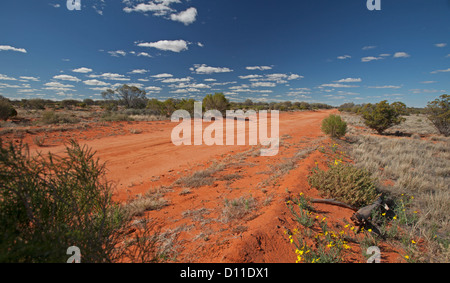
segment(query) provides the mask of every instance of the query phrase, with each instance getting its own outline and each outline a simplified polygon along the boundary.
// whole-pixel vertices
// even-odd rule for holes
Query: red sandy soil
[[[158,210],[146,212],[146,216],[154,220],[170,239],[177,239],[172,243],[176,256],[174,262],[261,262],[279,263],[296,261],[295,247],[290,242],[285,232],[299,227],[286,205],[286,201],[303,193],[308,197],[320,197],[317,190],[309,187],[307,176],[314,166],[325,166],[324,155],[315,149],[322,145],[332,144],[331,140],[320,131],[321,120],[337,110],[280,113],[280,146],[278,155],[271,157],[258,156],[259,146],[174,146],[171,141],[171,130],[178,124],[168,121],[146,122],[117,122],[103,123],[101,127],[92,126],[86,129],[71,130],[66,132],[47,132],[23,137],[32,150],[62,154],[65,148],[63,142],[73,138],[95,150],[101,161],[106,162],[108,179],[117,184],[113,199],[123,203],[144,194],[151,189],[163,186],[172,188],[163,196],[169,204]],[[178,179],[210,167],[213,163],[224,164],[226,169],[214,174],[215,180],[213,185],[189,189],[189,193],[180,185],[174,184]],[[325,204],[314,204],[320,218],[326,217],[331,230],[339,231],[345,224],[345,218],[349,223],[353,210]],[[226,200],[231,201],[240,197],[256,199],[257,207],[244,217],[227,220],[224,213]],[[365,262],[360,247],[354,243],[349,243],[352,248],[345,253],[344,262]],[[400,262],[402,257],[391,247],[383,243],[380,247],[383,262]],[[298,159],[289,171],[283,172],[280,167],[293,158],[295,154],[304,149],[312,149],[310,154]],[[46,135],[45,148],[33,145],[32,138],[38,135]],[[131,128],[143,131],[138,134],[131,133]],[[227,179],[232,174],[237,177]]]

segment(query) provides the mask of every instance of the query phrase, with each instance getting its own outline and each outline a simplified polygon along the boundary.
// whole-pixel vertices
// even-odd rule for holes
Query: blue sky
[[[101,99],[101,91],[126,83],[145,89],[149,98],[193,98],[199,100],[209,93],[222,92],[232,101],[243,101],[248,98],[257,101],[294,101],[320,102],[337,105],[347,102],[364,103],[384,100],[405,102],[409,106],[422,107],[450,89],[450,0],[381,0],[381,11],[368,11],[365,0],[118,0],[81,0],[81,10],[68,10],[66,0],[1,0],[0,5],[0,95],[14,99],[28,98],[69,99]]]

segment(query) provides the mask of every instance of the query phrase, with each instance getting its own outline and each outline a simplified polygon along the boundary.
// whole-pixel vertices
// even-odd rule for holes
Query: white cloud
[[[251,87],[275,87],[276,85],[275,83],[271,82],[254,82],[256,83],[252,83]]]
[[[182,40],[159,40],[161,41],[153,42],[146,42],[137,44],[137,46],[142,47],[150,47],[165,51],[180,52],[188,49],[188,45],[186,41]]]
[[[325,87],[341,88],[345,88],[358,87],[358,86],[353,85],[349,85],[337,83],[335,84],[323,84],[320,86]]]
[[[190,68],[190,70],[198,74],[206,74],[221,73],[232,72],[234,71],[230,69],[225,67],[210,67],[205,64],[197,65],[199,64],[195,65],[194,64],[194,68]]]
[[[382,89],[398,89],[402,87],[402,86],[386,85],[382,86],[370,86],[367,88]]]
[[[80,67],[82,68],[78,68],[71,71],[73,72],[80,73],[88,73],[93,71],[92,69],[84,67]]]
[[[167,83],[171,83],[184,82],[188,82],[193,78],[189,77],[185,77],[187,78],[172,78],[163,80],[160,82]]]
[[[249,66],[245,68],[248,70],[258,70],[262,71],[266,70],[270,70],[273,68],[270,66]]]
[[[199,42],[196,44],[200,47],[204,47],[204,44],[200,42]]]
[[[407,58],[411,56],[407,53],[405,52],[396,52],[393,57],[396,58]]]
[[[380,57],[377,57],[369,56],[368,57],[364,57],[360,60],[363,62],[368,62],[376,60],[380,60],[384,58]]]
[[[435,46],[441,48],[447,46],[447,43],[439,43],[435,44]]]
[[[116,51],[108,51],[109,54],[114,57],[126,56],[126,52],[122,50],[118,50]]]
[[[187,25],[191,24],[196,21],[196,18],[198,14],[197,9],[193,7],[191,7],[184,11],[179,12],[169,6],[173,3],[181,3],[181,0],[151,0],[146,3],[132,4],[136,1],[125,0],[123,1],[127,6],[122,10],[127,13],[136,12],[151,13],[155,16],[159,16],[163,17],[168,20],[177,21]],[[144,1],[139,0],[139,3]]]
[[[430,73],[434,74],[444,72],[450,72],[450,68],[442,70],[437,70]]]
[[[162,74],[158,74],[153,76],[152,77],[160,79],[161,78],[170,78],[174,76],[172,74],[164,73],[160,73]]]
[[[363,80],[360,78],[344,78],[346,79],[342,79],[335,82],[342,83],[349,83],[356,82],[360,82]]]
[[[171,14],[170,19],[173,21],[177,21],[182,23],[186,26],[195,22],[197,14],[197,9],[193,7],[191,7],[186,10],[181,12],[177,14]]]
[[[110,80],[123,81],[128,81],[131,79],[124,77],[126,76],[114,73],[104,73],[100,75],[89,75],[90,78],[101,78]]]
[[[92,86],[105,86],[109,85],[108,83],[94,79],[93,80],[89,80],[83,81],[84,84]]]
[[[204,79],[204,81],[209,82],[214,82],[218,80],[211,78],[207,78],[209,79]]]
[[[143,74],[148,72],[148,70],[142,69],[136,69],[128,73],[133,74]]]
[[[45,83],[44,86],[55,88],[70,88],[74,87],[73,85],[63,84],[59,82],[47,82],[49,83]]]
[[[81,81],[81,80],[76,77],[68,75],[56,75],[58,76],[54,76],[53,79],[57,79],[62,80],[78,82]]]
[[[162,90],[162,89],[161,87],[151,86],[147,86],[149,87],[145,87],[146,92],[147,91],[154,92],[158,92]]]
[[[10,80],[14,81],[17,80],[17,79],[10,77],[6,75],[0,74],[0,80]]]
[[[7,45],[0,45],[0,51],[12,51],[24,53],[27,53],[26,49],[22,48],[18,48]]]
[[[361,49],[364,50],[368,50],[376,48],[376,46],[365,46]]]
[[[349,55],[344,55],[342,56],[338,56],[337,59],[343,60],[351,58],[351,56]]]
[[[141,56],[146,57],[153,57],[151,55],[145,52],[140,52],[140,53],[136,55],[139,57]]]
[[[297,74],[292,74],[288,76],[287,79],[288,80],[292,80],[304,78],[304,77]]]
[[[133,7],[125,7],[123,10],[128,13],[133,12],[142,12],[144,13],[149,12],[153,12],[155,16],[156,15],[164,15],[174,10],[167,5],[171,4],[166,2],[167,3],[158,3],[150,2],[146,4],[142,3],[139,4]],[[179,1],[170,1],[173,2],[178,2],[179,4]]]
[[[39,78],[28,76],[20,76],[21,79],[29,81],[39,81]]]
[[[437,81],[423,81],[419,83],[425,84],[428,84],[437,83]]]
[[[258,75],[247,75],[245,76],[239,76],[240,79],[254,79],[261,78],[264,76]]]

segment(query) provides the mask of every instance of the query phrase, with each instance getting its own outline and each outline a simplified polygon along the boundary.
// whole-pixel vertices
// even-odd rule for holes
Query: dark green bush
[[[428,117],[440,133],[446,136],[450,136],[450,95],[444,94],[440,96],[440,98],[428,103],[426,110],[428,115]]]
[[[325,118],[322,122],[322,126],[321,128],[324,133],[331,136],[333,138],[339,138],[345,135],[346,134],[347,126],[346,122],[343,121],[339,115],[330,114],[327,118]]]
[[[374,105],[369,103],[364,106],[361,110],[361,113],[364,120],[365,125],[375,130],[380,134],[381,134],[387,129],[406,120],[400,116],[405,112],[404,103],[396,102],[390,105],[386,99]]]
[[[114,250],[118,243],[115,231],[123,226],[125,215],[111,200],[111,184],[104,179],[105,168],[88,148],[80,146],[73,141],[67,148],[67,157],[45,156],[40,154],[31,158],[25,145],[13,145],[5,146],[0,142],[0,226],[2,230],[0,238],[0,262],[65,262],[69,257],[66,253],[68,247],[75,246],[80,248],[83,262],[107,262],[113,260]]]
[[[12,117],[17,116],[17,112],[11,104],[7,99],[1,99],[0,97],[0,120],[4,120],[5,122],[8,118]]]

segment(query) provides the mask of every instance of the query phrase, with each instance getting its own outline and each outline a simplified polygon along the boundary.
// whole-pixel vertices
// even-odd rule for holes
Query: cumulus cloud
[[[396,58],[407,58],[411,56],[407,53],[405,52],[396,52],[393,57]]]
[[[258,70],[262,71],[266,70],[270,70],[273,68],[270,66],[249,66],[245,68],[248,70]]]
[[[85,84],[91,86],[106,86],[110,84],[107,83],[102,81],[96,80],[98,79],[94,79],[92,80],[87,80],[82,82]]]
[[[166,83],[171,83],[184,82],[188,82],[193,78],[189,77],[185,77],[187,78],[171,78],[162,80],[161,82]]]
[[[363,62],[368,62],[376,60],[380,60],[384,58],[383,57],[379,57],[369,56],[368,57],[364,57],[360,60]]]
[[[437,47],[442,48],[448,45],[446,44],[448,43],[438,43],[434,45]]]
[[[382,89],[398,89],[402,87],[400,86],[388,85],[385,85],[381,86],[370,86],[367,88]]]
[[[450,68],[446,69],[433,71],[431,73],[433,74],[446,72],[450,72]]]
[[[121,50],[116,50],[118,51],[108,51],[109,54],[114,57],[126,56],[127,53],[125,51]]]
[[[14,78],[13,78],[6,75],[0,74],[0,80],[10,80],[14,81],[18,79]]]
[[[376,48],[376,46],[365,46],[361,49],[364,50],[368,50]]]
[[[193,66],[195,67],[190,68],[191,71],[196,73],[197,74],[205,74],[222,73],[233,72],[233,70],[225,67],[210,67],[205,64],[197,65],[199,64],[195,65]]]
[[[78,68],[71,71],[73,72],[80,73],[88,73],[93,71],[92,69],[84,67],[80,67],[82,68]]]
[[[90,78],[99,78],[111,80],[122,81],[127,81],[131,80],[123,75],[118,74],[114,73],[104,73],[100,75],[89,75]]]
[[[333,84],[323,84],[320,86],[325,87],[341,88],[345,88],[358,87],[358,86],[353,85],[349,85],[337,83]]]
[[[137,44],[137,46],[142,47],[150,47],[165,51],[180,52],[188,49],[188,44],[186,41],[182,40],[159,40],[161,41],[153,42],[146,42]]]
[[[346,79],[342,79],[335,82],[342,83],[349,83],[356,82],[360,82],[363,80],[360,78],[344,78]]]
[[[144,74],[148,72],[148,70],[142,69],[134,69],[136,70],[132,70],[132,71],[128,73],[133,74]]]
[[[171,3],[181,3],[181,0],[152,0],[147,3],[140,3],[136,4],[137,1],[129,0],[122,1],[127,5],[123,10],[124,12],[129,13],[133,12],[150,13],[154,16],[159,16],[164,18],[168,20],[177,21],[187,25],[191,24],[196,21],[196,18],[198,13],[196,7],[191,7],[184,11],[178,11],[171,7]]]
[[[78,82],[81,81],[81,80],[76,77],[68,75],[56,75],[58,76],[54,76],[53,79],[57,79],[62,80]]]
[[[21,76],[19,77],[23,80],[30,81],[39,81],[39,78],[28,76]]]
[[[343,60],[351,58],[351,56],[349,55],[344,55],[342,56],[338,56],[337,59]]]
[[[251,86],[254,87],[275,87],[276,85],[275,83],[271,82],[255,82],[254,84],[253,82]]]
[[[170,78],[174,76],[171,74],[166,73],[162,73],[160,74],[154,75],[151,77],[159,79],[164,78]]]
[[[186,26],[195,22],[197,14],[197,9],[193,7],[191,7],[186,10],[181,12],[177,14],[172,14],[170,15],[170,19],[173,21],[177,21],[182,23]]]
[[[22,48],[17,48],[12,46],[6,45],[0,45],[0,51],[12,51],[24,53],[27,53],[26,49]]]

